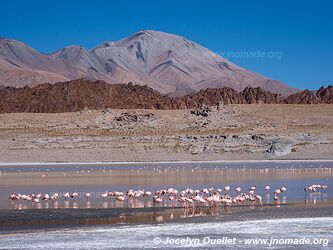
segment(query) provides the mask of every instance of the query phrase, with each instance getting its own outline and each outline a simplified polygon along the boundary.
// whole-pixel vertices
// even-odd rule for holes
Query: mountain
[[[305,104],[304,99],[293,97],[284,99],[282,95],[269,92],[264,90],[259,87],[255,88],[249,87],[240,92],[238,92],[228,87],[216,89],[210,88],[200,91],[194,94],[190,94],[180,97],[172,97],[162,94],[155,90],[146,86],[130,84],[109,84],[103,81],[93,81],[81,79],[67,82],[61,82],[53,84],[41,84],[34,87],[15,88],[9,87],[0,90],[0,113],[23,112],[41,112],[45,113],[70,112],[84,110],[85,108],[92,109],[103,109],[107,108],[128,109],[178,109],[197,108],[203,105],[213,106],[219,103],[230,104],[275,103],[281,104],[284,103]],[[333,104],[333,86],[319,89],[316,93],[318,98],[316,103],[329,103]],[[298,95],[303,96],[302,92]]]
[[[106,42],[90,50],[85,49],[79,46],[68,46],[49,55],[44,55],[17,41],[5,39],[0,40],[0,70],[1,74],[0,85],[17,87],[44,82],[53,82],[79,78],[98,79],[111,83],[125,83],[144,84],[164,94],[169,94],[173,96],[178,96],[199,91],[200,89],[230,87],[240,92],[247,87],[260,87],[261,89],[285,95],[296,93],[297,90],[279,82],[244,69],[236,65],[198,44],[180,36],[152,30],[143,30],[127,38],[113,42]]]
[[[40,83],[64,81],[79,78],[86,77],[89,76],[76,67],[65,63],[60,60],[54,59],[47,55],[43,54],[20,42],[13,40],[2,38],[0,38],[0,85],[6,86],[21,87],[30,84],[36,85]]]

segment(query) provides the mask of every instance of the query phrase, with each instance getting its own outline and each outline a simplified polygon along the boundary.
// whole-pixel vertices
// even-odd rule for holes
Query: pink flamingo
[[[120,195],[119,196],[115,196],[115,199],[119,201],[124,201],[125,199],[125,197]]]
[[[262,199],[263,198],[259,195],[255,195],[255,198],[260,202],[261,206],[263,206]]]
[[[104,199],[108,197],[108,192],[106,191],[99,196],[102,196],[100,197]]]
[[[88,192],[84,194],[84,196],[86,199],[87,200],[91,197],[91,193]]]
[[[154,203],[158,204],[163,202],[163,198],[156,195],[153,197],[153,203]]]
[[[69,192],[67,192],[63,194],[62,196],[66,201],[70,196]]]
[[[80,195],[76,192],[73,192],[70,197],[74,199],[75,199]]]

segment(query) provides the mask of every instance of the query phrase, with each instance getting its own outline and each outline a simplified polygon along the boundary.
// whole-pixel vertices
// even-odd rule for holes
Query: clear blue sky
[[[147,29],[159,30],[184,36],[218,53],[222,54],[230,60],[239,65],[264,75],[302,89],[308,88],[315,89],[322,85],[333,84],[333,1],[310,1],[274,0],[254,1],[246,0],[242,1],[232,0],[201,1],[197,0],[134,1],[118,0],[72,0],[40,1],[12,0],[1,2],[0,27],[0,36],[11,38],[22,41],[42,52],[48,53],[69,45],[81,45],[87,48],[91,48],[105,41],[112,41],[120,39],[140,30]],[[250,53],[260,51],[261,55],[240,54],[245,52]]]

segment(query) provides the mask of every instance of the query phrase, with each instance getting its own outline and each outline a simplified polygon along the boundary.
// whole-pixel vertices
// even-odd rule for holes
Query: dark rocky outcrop
[[[61,82],[54,84],[43,84],[33,87],[15,88],[7,87],[0,90],[0,113],[23,112],[43,112],[47,113],[68,112],[78,111],[86,109],[104,109],[108,108],[129,109],[198,109],[204,105],[209,106],[213,106],[219,104],[243,104],[276,103],[298,104],[333,103],[333,87],[321,88],[315,92],[307,90],[290,96],[284,99],[282,95],[272,93],[259,88],[245,88],[241,93],[227,87],[221,88],[209,88],[195,93],[180,97],[171,97],[160,93],[146,86],[127,84],[109,84],[103,81],[93,81],[80,79],[67,82]]]
[[[316,95],[315,91],[305,90],[304,91],[288,96],[284,101],[284,103],[289,104],[315,104],[320,103],[320,101]]]
[[[6,88],[0,91],[0,112],[44,112],[48,113],[61,112],[70,112],[82,110],[86,108],[90,109],[119,108],[129,109],[133,108],[152,109],[170,109],[171,99],[146,86],[141,86],[130,84],[117,84],[111,85],[102,81],[76,80],[74,81],[57,83],[55,84],[42,84],[32,88],[26,87],[18,89],[12,88]]]
[[[291,95],[286,98],[285,97],[284,103],[291,104],[316,104],[320,103],[333,104],[333,86],[329,85],[327,88],[322,87],[317,91],[304,90],[304,91]]]
[[[316,94],[321,101],[321,103],[332,104],[333,104],[333,86],[331,85],[330,84],[327,88],[321,87],[316,93]]]
[[[277,94],[266,91],[258,87],[256,88],[251,88],[247,87],[242,91],[242,95],[245,99],[247,104],[258,104],[262,103],[269,104],[276,103],[274,104],[283,103],[284,98],[281,94]]]
[[[138,122],[145,121],[154,120],[155,116],[153,113],[141,114],[133,114],[125,112],[126,113],[122,113],[121,116],[119,116],[115,117],[115,120],[119,122],[127,122],[129,123],[134,122]]]
[[[242,104],[246,103],[246,101],[244,97],[243,97],[241,93],[239,93],[233,89],[226,87],[222,88],[210,88],[203,90],[200,91],[196,93],[184,96],[179,98],[183,104],[184,102],[187,107],[199,107],[203,104],[210,106],[215,105],[220,102],[223,101],[224,104]]]
[[[207,117],[208,115],[211,111],[211,110],[208,106],[204,105],[202,105],[202,106],[195,110],[192,110],[191,113],[193,115]]]

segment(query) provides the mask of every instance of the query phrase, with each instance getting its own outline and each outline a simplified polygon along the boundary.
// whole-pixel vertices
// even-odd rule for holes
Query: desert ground
[[[274,159],[333,159],[333,106],[321,104],[316,105],[258,104],[242,105],[226,105],[211,107],[203,116],[201,112],[191,112],[191,110],[85,110],[80,112],[51,114],[43,113],[22,113],[0,114],[0,162],[39,162],[138,161],[215,160],[251,160]]]

